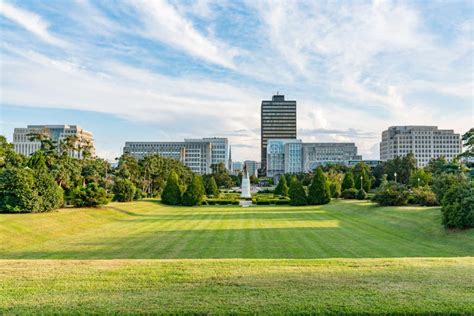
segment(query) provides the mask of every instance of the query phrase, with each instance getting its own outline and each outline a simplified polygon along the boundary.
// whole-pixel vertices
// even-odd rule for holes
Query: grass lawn
[[[262,206],[247,208],[232,206],[214,206],[190,208],[165,206],[149,200],[131,203],[113,203],[102,209],[68,209],[46,214],[0,214],[0,312],[24,313],[33,312],[79,313],[88,311],[103,313],[169,312],[173,313],[264,312],[282,313],[289,312],[456,313],[474,313],[474,230],[447,233],[441,226],[439,208],[410,207],[393,207],[381,208],[367,202],[353,201],[338,201],[319,207]]]

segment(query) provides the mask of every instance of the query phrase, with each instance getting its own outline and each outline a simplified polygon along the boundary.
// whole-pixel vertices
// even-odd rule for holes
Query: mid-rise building
[[[240,162],[234,161],[236,162],[232,162],[232,174],[237,175],[241,172],[242,172],[243,168],[243,164],[244,163]]]
[[[274,95],[271,100],[263,100],[261,104],[261,174],[265,174],[267,166],[267,143],[269,139],[296,139],[297,135],[297,122],[296,101],[285,100],[284,95]]]
[[[357,146],[353,143],[304,143],[302,152],[303,170],[306,171],[312,171],[321,165],[334,164],[338,164],[347,165],[350,160],[362,160],[361,156],[357,154]]]
[[[456,133],[452,130],[441,130],[436,126],[393,126],[382,132],[382,140],[380,144],[380,160],[385,161],[393,159],[398,156],[404,156],[409,153],[413,153],[419,167],[425,167],[432,158],[445,157],[448,161],[452,161],[456,157],[462,152],[462,148],[461,135]]]
[[[92,156],[95,156],[95,148],[93,140],[93,134],[77,125],[29,125],[25,128],[14,128],[13,140],[14,150],[18,153],[27,156],[31,155],[40,149],[42,143],[33,135],[43,135],[50,138],[57,148],[58,152],[60,152],[64,149],[64,145],[67,140],[74,140],[73,144],[74,149],[68,149],[68,153],[71,157],[82,158],[85,150],[87,149]]]
[[[248,160],[244,161],[244,166],[250,178],[251,175],[257,176],[258,170],[258,163],[255,161],[251,160]]]
[[[158,154],[164,157],[172,158],[180,161],[187,166],[194,172],[200,174],[207,174],[212,172],[211,166],[214,164],[224,163],[227,169],[229,165],[229,146],[227,138],[205,138],[201,139],[185,139],[184,142],[125,142],[124,153],[128,153],[138,159],[143,159],[146,155]]]
[[[357,154],[357,148],[354,143],[304,143],[298,139],[268,139],[267,158],[267,176],[277,179],[282,175],[286,173],[290,173],[309,172],[321,165],[335,164],[348,165],[353,161],[359,161],[363,158]]]

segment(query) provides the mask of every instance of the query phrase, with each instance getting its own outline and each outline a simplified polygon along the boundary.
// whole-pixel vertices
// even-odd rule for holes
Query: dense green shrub
[[[46,168],[42,168],[34,171],[35,183],[35,188],[40,199],[40,203],[39,212],[45,212],[50,211],[61,207],[64,203],[64,193],[61,187],[59,187],[52,176],[48,172]]]
[[[203,184],[202,177],[197,175],[194,175],[191,182],[188,186],[186,190],[183,194],[182,200],[182,204],[186,206],[190,206],[201,205],[203,198],[205,194],[205,189]]]
[[[290,200],[290,204],[294,206],[303,206],[308,204],[306,193],[302,185],[295,176],[291,180],[290,184],[289,193]]]
[[[129,180],[127,179],[116,178],[115,181],[114,185],[112,190],[114,194],[114,199],[115,201],[124,202],[128,202],[133,200],[135,196],[136,188],[134,184]]]
[[[78,207],[97,207],[102,205],[106,205],[110,200],[104,188],[100,187],[97,183],[92,182],[86,186],[82,186],[75,188],[72,192],[72,202],[73,206]]]
[[[354,178],[352,172],[348,171],[344,176],[344,178],[341,185],[341,190],[343,191],[354,188]]]
[[[287,199],[282,199],[275,198],[271,199],[257,199],[256,202],[257,205],[285,205],[290,204],[290,199],[286,198]]]
[[[288,196],[288,187],[285,176],[281,176],[277,185],[274,191],[274,195],[276,196],[280,195],[281,196]]]
[[[424,206],[434,206],[439,205],[438,201],[435,194],[428,185],[424,186],[421,186],[413,189],[412,198],[410,202],[414,204],[418,204]]]
[[[161,195],[161,200],[164,204],[173,205],[179,205],[181,204],[182,196],[181,189],[178,183],[178,177],[176,173],[173,169],[169,175],[165,186],[163,191]]]
[[[408,201],[409,193],[406,186],[393,182],[392,182],[380,187],[376,192],[372,200],[376,202],[380,205],[385,206],[397,206],[406,205]]]
[[[141,189],[137,187],[135,191],[135,193],[133,199],[135,200],[139,200],[145,197],[146,197],[146,193],[141,190]]]
[[[35,188],[33,173],[31,169],[15,168],[8,168],[0,172],[0,210],[6,212],[38,212],[40,209],[40,199]]]
[[[464,183],[459,183],[452,186],[446,193],[442,201],[442,209],[441,207],[443,225],[447,228],[470,228],[474,227],[474,186]]]
[[[356,199],[360,200],[364,200],[367,199],[367,194],[363,188],[362,188],[358,190],[356,195]]]
[[[327,181],[326,177],[323,172],[321,167],[318,167],[315,172],[312,183],[309,188],[308,197],[308,204],[313,205],[320,205],[329,203],[331,199],[331,194],[328,181]]]
[[[211,176],[209,180],[206,188],[206,192],[207,196],[218,197],[219,195],[219,189],[213,176]]]
[[[432,189],[435,194],[438,201],[442,201],[447,191],[453,186],[458,183],[467,183],[466,177],[462,174],[446,173],[441,173],[434,176],[433,181]]]
[[[208,199],[204,201],[203,202],[204,205],[239,205],[239,201],[234,199],[214,198],[210,199]]]
[[[350,188],[350,189],[343,190],[341,194],[342,198],[347,199],[356,199],[358,190],[354,188]]]

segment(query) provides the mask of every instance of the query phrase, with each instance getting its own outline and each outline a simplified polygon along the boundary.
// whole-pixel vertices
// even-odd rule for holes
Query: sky
[[[364,159],[378,159],[381,132],[393,125],[433,125],[463,133],[474,126],[474,53],[474,4],[470,1],[249,1],[200,0],[42,1],[0,1],[0,133],[11,141],[14,128],[34,124],[77,124],[94,133],[97,155],[111,160],[120,155],[125,141],[181,141],[185,138],[226,137],[231,141],[233,161],[260,158],[260,104],[278,92],[288,99],[297,101],[298,121],[298,137],[306,142],[355,142]]]

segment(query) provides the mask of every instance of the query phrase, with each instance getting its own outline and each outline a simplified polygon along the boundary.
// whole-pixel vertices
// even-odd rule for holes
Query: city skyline
[[[15,1],[1,1],[0,6],[0,25],[2,37],[2,57],[0,61],[1,76],[0,115],[0,132],[11,141],[14,127],[38,124],[76,124],[93,132],[98,155],[111,160],[119,156],[125,141],[171,141],[188,138],[227,137],[232,147],[233,161],[260,160],[260,103],[278,91],[298,103],[298,124],[297,137],[306,142],[354,142],[365,159],[379,159],[380,133],[391,125],[434,125],[463,135],[473,123],[472,66],[472,21],[468,2],[432,3],[376,2],[329,4],[300,2],[291,6],[287,3],[254,4],[250,2],[227,3],[208,1],[189,3],[158,1],[148,3],[124,2],[116,6],[85,1],[75,3]]]

